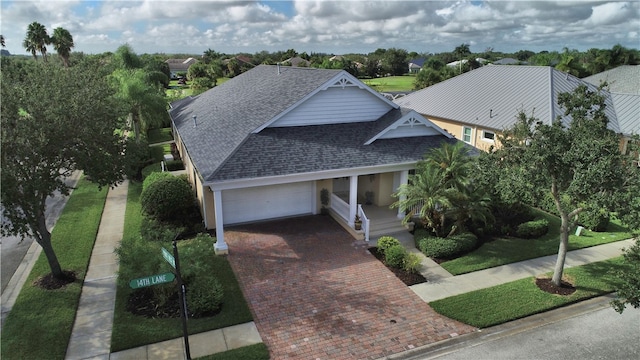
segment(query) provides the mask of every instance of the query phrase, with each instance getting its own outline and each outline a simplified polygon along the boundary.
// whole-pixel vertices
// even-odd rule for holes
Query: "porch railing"
[[[358,208],[357,213],[360,218],[362,222],[362,228],[364,231],[365,241],[367,242],[369,241],[370,225],[370,220],[366,215],[363,209],[361,204],[358,204]]]
[[[340,197],[333,193],[331,193],[331,208],[332,210],[346,221],[349,222],[349,204],[342,200]]]

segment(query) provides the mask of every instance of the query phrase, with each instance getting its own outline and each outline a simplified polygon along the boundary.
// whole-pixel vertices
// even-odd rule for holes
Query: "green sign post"
[[[176,268],[176,264],[174,256],[167,250],[163,247],[162,249],[162,253],[163,257],[174,269]]]
[[[175,279],[175,275],[172,273],[164,273],[162,274],[154,275],[146,277],[131,280],[129,284],[132,289],[136,289],[155,285],[167,283],[171,282]]]

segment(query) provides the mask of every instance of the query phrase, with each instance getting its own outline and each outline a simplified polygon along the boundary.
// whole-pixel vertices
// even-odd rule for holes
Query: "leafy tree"
[[[140,141],[144,132],[152,125],[162,125],[168,115],[166,111],[167,107],[162,89],[155,84],[149,82],[148,73],[142,69],[118,69],[111,74],[110,78],[116,90],[116,97],[127,110],[129,119],[135,135],[135,140]]]
[[[113,56],[115,64],[117,68],[132,69],[138,69],[142,67],[142,62],[139,56],[135,53],[130,45],[124,44],[119,47],[116,51]]]
[[[583,70],[582,66],[579,62],[579,52],[576,50],[570,50],[565,47],[562,54],[560,55],[560,59],[559,63],[554,67],[561,71],[568,73],[577,77],[581,77],[583,74]]]
[[[57,27],[54,31],[51,40],[53,44],[54,48],[62,59],[65,67],[68,67],[69,63],[70,50],[74,47],[74,44],[72,36],[69,31],[61,27]]]
[[[218,60],[221,56],[221,54],[209,48],[203,53],[202,60],[205,64],[208,64],[215,60]]]
[[[617,312],[622,313],[627,305],[629,305],[636,309],[640,307],[640,241],[637,237],[634,243],[630,248],[624,250],[623,256],[625,265],[628,266],[626,270],[617,272],[622,284],[616,291],[616,298],[610,303]]]
[[[630,196],[637,196],[639,171],[626,164],[625,156],[620,152],[618,135],[607,128],[608,119],[605,113],[605,96],[600,92],[592,92],[584,85],[580,85],[573,92],[560,94],[557,102],[565,110],[563,119],[572,119],[567,129],[560,117],[551,124],[543,123],[521,111],[517,123],[498,138],[502,147],[490,154],[494,167],[500,170],[500,176],[494,179],[495,190],[508,202],[519,199],[540,199],[546,191],[551,195],[561,219],[559,251],[552,281],[559,286],[562,277],[568,245],[569,233],[586,204],[593,204],[599,208],[616,211],[625,220],[629,215],[640,211],[640,204],[628,201]]]
[[[407,73],[407,62],[408,54],[406,50],[402,49],[390,48],[384,54],[383,59],[383,63],[387,70],[390,74],[395,76],[400,75]]]
[[[124,141],[115,133],[120,109],[105,78],[94,68],[78,66],[72,73],[61,68],[34,63],[25,74],[3,59],[1,77],[1,155],[2,165],[0,194],[2,199],[2,214],[8,221],[2,223],[2,235],[32,236],[43,249],[54,277],[64,279],[64,274],[51,243],[51,235],[45,223],[45,200],[56,192],[67,194],[72,190],[62,180],[76,170],[81,170],[95,182],[103,186],[114,185],[123,178],[122,155]]]
[[[3,47],[5,47],[5,39],[3,35],[0,35],[0,45]]]
[[[26,36],[23,42],[23,46],[27,51],[31,52],[32,56],[37,59],[36,53],[39,52],[41,53],[45,62],[48,60],[46,56],[47,50],[46,45],[50,44],[51,40],[47,33],[46,28],[41,24],[37,22],[32,22],[28,27],[27,31]]]

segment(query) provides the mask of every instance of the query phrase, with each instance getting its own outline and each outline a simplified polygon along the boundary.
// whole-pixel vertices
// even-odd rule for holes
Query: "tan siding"
[[[391,173],[381,173],[378,177],[380,178],[377,197],[375,199],[375,204],[378,206],[388,206],[392,204],[396,199],[391,196],[394,190],[393,187],[394,173],[390,172]]]

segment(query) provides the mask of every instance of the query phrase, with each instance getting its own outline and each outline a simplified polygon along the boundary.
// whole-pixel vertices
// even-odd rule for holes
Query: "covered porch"
[[[328,207],[331,215],[356,238],[368,241],[372,238],[406,229],[407,228],[400,223],[405,214],[397,209],[390,209],[390,205],[398,199],[391,196],[401,184],[406,184],[408,177],[408,170],[394,172],[337,178],[331,180],[331,188]],[[356,219],[361,220],[361,226],[356,225]]]

